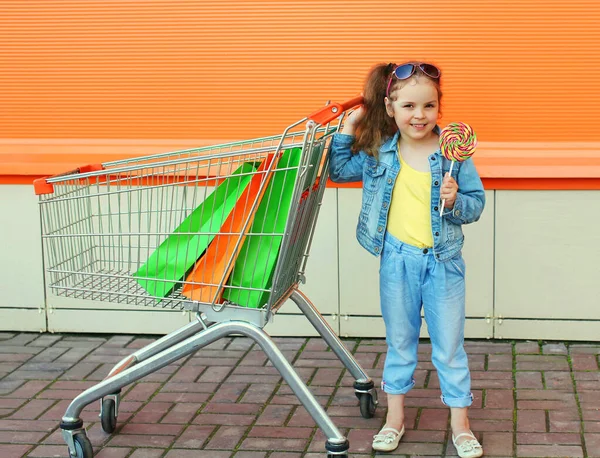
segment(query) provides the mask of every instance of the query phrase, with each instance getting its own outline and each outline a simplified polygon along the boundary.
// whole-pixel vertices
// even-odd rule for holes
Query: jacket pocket
[[[450,171],[450,167],[452,166],[452,172],[451,176],[457,181],[458,181],[458,174],[461,166],[460,162],[455,162],[453,167],[452,162],[448,160],[444,160],[444,161],[442,169],[442,180],[446,175],[446,173]]]
[[[374,164],[368,163],[364,169],[363,178],[363,190],[370,192],[374,192],[378,191],[381,187],[385,179],[386,173],[386,166],[376,163]]]
[[[461,226],[453,223],[443,219],[442,226],[442,241],[443,245],[447,245],[452,243],[459,239],[462,239],[463,235]]]

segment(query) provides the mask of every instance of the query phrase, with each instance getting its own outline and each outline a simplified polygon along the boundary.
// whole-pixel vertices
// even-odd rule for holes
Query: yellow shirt
[[[431,173],[418,171],[408,165],[399,154],[401,167],[393,189],[388,218],[388,225],[387,230],[395,237],[405,243],[422,248],[433,248],[433,239],[431,221]]]

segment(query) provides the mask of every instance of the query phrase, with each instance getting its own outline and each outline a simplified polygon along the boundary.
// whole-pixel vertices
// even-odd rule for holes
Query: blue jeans
[[[421,322],[421,306],[423,306],[432,346],[432,361],[437,370],[442,394],[442,402],[451,407],[469,407],[472,403],[471,386],[467,355],[464,349],[465,299],[465,266],[461,253],[444,262],[436,261],[432,250],[422,249],[403,243],[387,232],[385,237],[380,269],[380,294],[382,315],[386,326],[386,340],[388,347],[383,374],[382,389],[389,394],[406,394],[414,385],[413,375],[417,365],[417,352]]]

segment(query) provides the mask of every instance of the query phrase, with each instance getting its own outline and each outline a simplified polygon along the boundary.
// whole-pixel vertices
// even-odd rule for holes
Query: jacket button
[[[390,178],[388,178],[387,183],[390,184],[392,183],[392,179]]]
[[[424,250],[423,248],[423,253],[426,254],[428,253],[428,249],[426,247]]]
[[[386,202],[383,203],[383,207],[385,210],[388,206],[388,203]]]
[[[437,182],[436,180],[434,183],[435,186],[438,186],[439,184],[438,180]]]
[[[438,206],[435,206],[434,209],[434,211],[438,211]]]
[[[378,232],[380,232],[381,233],[383,229],[383,227],[381,226],[378,227]]]
[[[432,160],[435,161],[436,159],[435,155],[434,157],[433,155]]]
[[[435,236],[439,236],[439,232],[435,232]]]
[[[460,216],[461,213],[460,210],[456,210],[454,213],[456,217]]]
[[[375,247],[375,252],[378,253],[379,253],[380,249],[380,247]]]

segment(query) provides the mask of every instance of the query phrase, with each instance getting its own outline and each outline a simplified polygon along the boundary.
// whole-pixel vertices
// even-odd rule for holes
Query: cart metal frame
[[[93,451],[79,415],[86,406],[100,399],[102,428],[109,433],[115,431],[122,388],[224,337],[235,335],[245,336],[257,343],[326,436],[327,456],[346,457],[350,445],[263,328],[287,299],[295,303],[355,379],[354,387],[363,418],[372,418],[378,403],[373,382],[299,287],[302,282],[328,174],[328,150],[332,136],[342,124],[345,112],[363,101],[357,98],[342,104],[332,103],[288,127],[282,135],[87,166],[59,175],[35,181],[35,189],[39,197],[46,277],[50,293],[77,298],[158,307],[178,308],[195,313],[194,321],[126,357],[115,366],[104,380],[80,394],[69,404],[60,425],[71,458],[92,458]],[[190,212],[206,199],[210,188],[235,176],[237,166],[261,161],[263,167],[252,173],[259,193],[245,201],[243,224],[234,231],[209,229],[203,236],[230,235],[235,244],[224,271],[208,281],[180,280],[169,294],[158,295],[148,288],[144,289],[132,274]],[[293,191],[285,231],[277,234],[281,241],[271,285],[262,289],[251,288],[255,292],[268,294],[268,301],[259,308],[248,308],[222,298],[223,292],[240,287],[227,282],[245,239],[266,234],[251,234],[252,221],[261,199],[280,198],[264,194],[274,173],[293,170]],[[218,292],[209,300],[192,300],[182,292],[186,288],[212,288]],[[301,148],[298,166],[276,167],[283,153],[293,148]],[[200,254],[185,251],[185,261],[199,259],[196,264],[202,270]],[[256,270],[256,266],[244,260],[240,268]],[[179,232],[192,237],[194,232]]]

